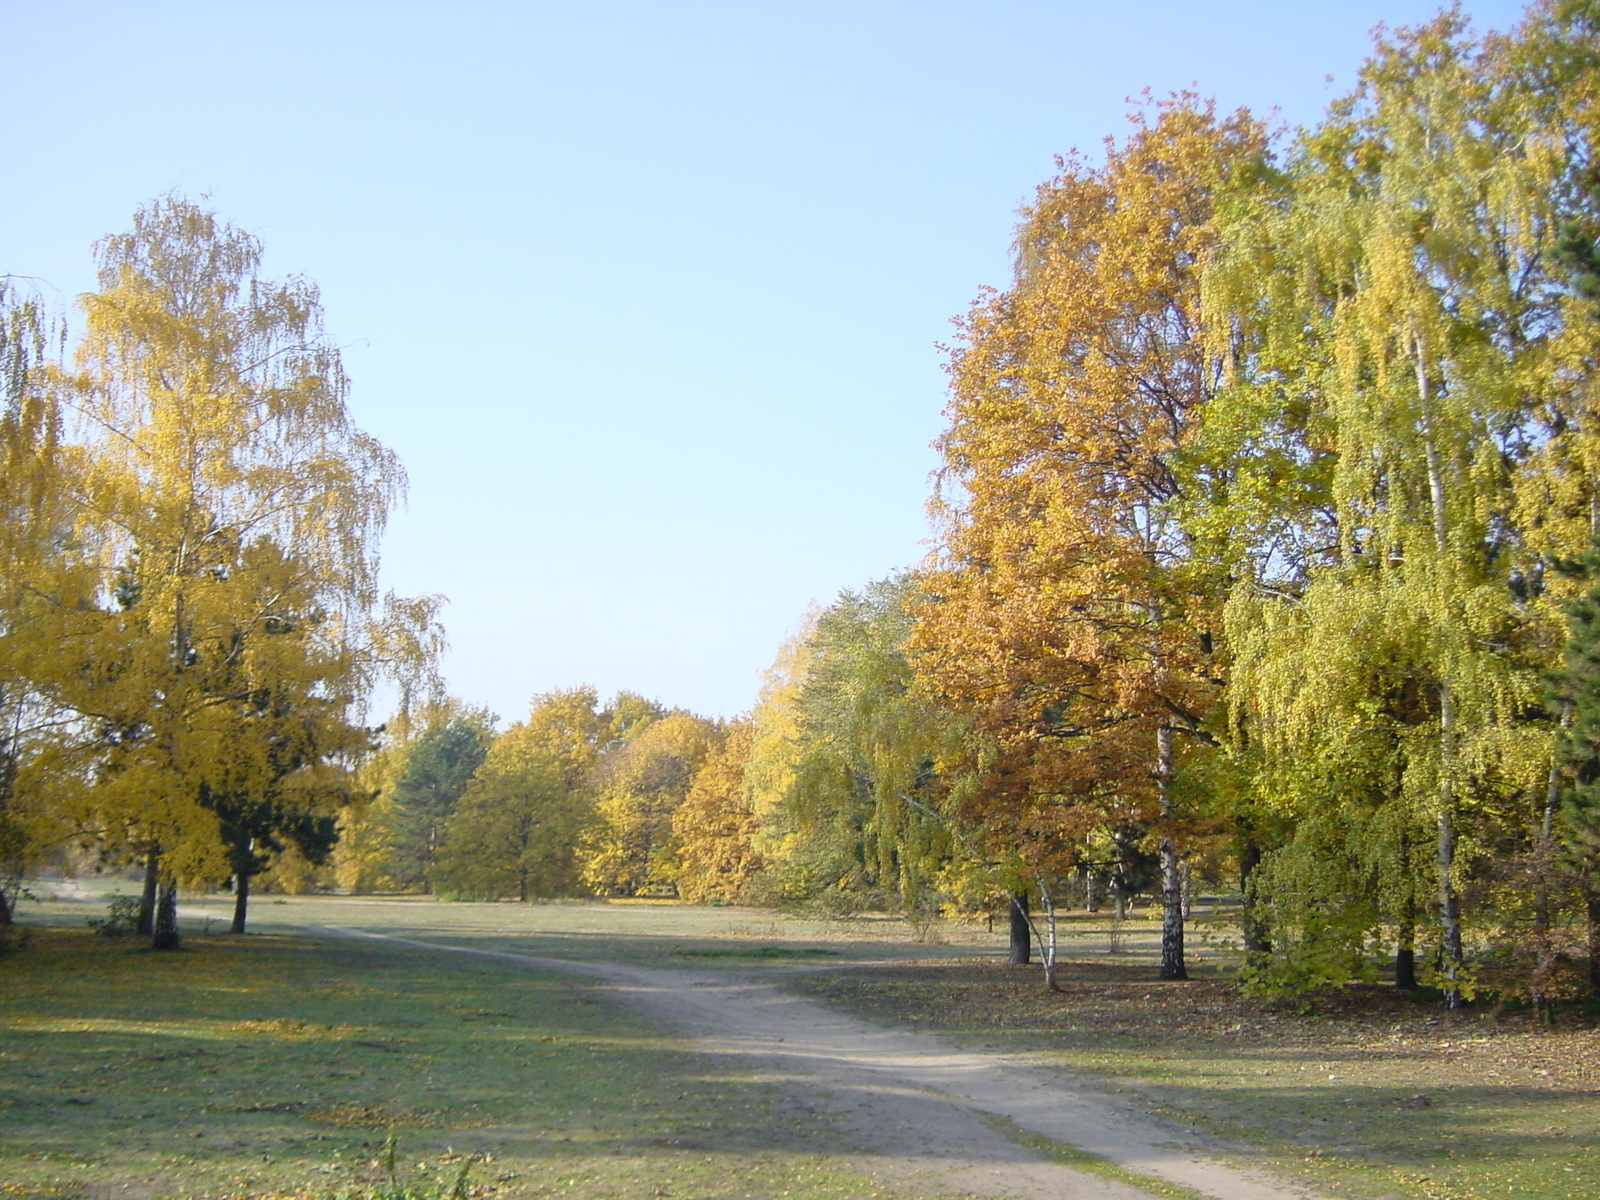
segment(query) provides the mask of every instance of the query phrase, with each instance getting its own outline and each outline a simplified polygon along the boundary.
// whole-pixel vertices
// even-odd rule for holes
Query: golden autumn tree
[[[37,299],[0,278],[0,928],[8,926],[23,882],[45,853],[61,844],[75,829],[69,817],[95,759],[95,738],[63,703],[62,696],[95,641],[94,601],[99,584],[91,541],[71,500],[83,460],[62,438],[61,411],[44,381],[48,359],[62,332]]]
[[[777,898],[764,895],[770,884],[776,884],[781,895],[782,885],[778,878],[803,852],[802,835],[787,804],[798,768],[800,727],[799,698],[810,665],[810,638],[817,616],[816,610],[809,612],[799,628],[782,643],[772,664],[765,670],[752,715],[751,748],[744,775],[756,824],[752,845],[764,864],[760,882],[764,899]]]
[[[735,903],[743,898],[747,887],[763,863],[752,842],[759,825],[751,801],[747,772],[754,738],[754,725],[749,719],[730,722],[719,745],[710,751],[696,774],[684,800],[672,816],[672,829],[678,848],[677,892],[690,903]]]
[[[230,874],[213,795],[282,785],[264,756],[242,777],[236,752],[253,738],[271,740],[256,717],[293,693],[333,731],[382,672],[424,678],[439,641],[432,602],[378,596],[376,541],[405,480],[394,456],[351,422],[338,350],[324,336],[316,287],[301,279],[270,281],[260,274],[261,247],[256,239],[181,198],[170,195],[139,210],[131,230],[98,245],[100,290],[83,297],[85,324],[73,372],[63,374],[57,390],[91,462],[77,502],[105,534],[106,563],[116,598],[113,653],[72,702],[104,730],[108,757],[95,795],[106,844],[147,855],[163,887],[158,943],[173,944],[176,883]],[[311,760],[326,762],[349,747],[348,726],[304,750]],[[292,642],[318,665],[279,653]]]
[[[565,785],[557,766],[525,724],[520,723],[496,737],[449,818],[433,876],[436,892],[452,898],[492,900],[510,894],[525,902],[534,897],[568,895],[575,881],[572,860],[585,812]]]
[[[1149,831],[1162,860],[1163,925],[1161,977],[1185,978],[1180,863],[1183,829],[1176,776],[1214,701],[1209,584],[1194,563],[1173,506],[1179,490],[1172,462],[1219,379],[1220,364],[1201,336],[1199,278],[1213,241],[1216,193],[1261,160],[1264,134],[1246,113],[1220,119],[1210,104],[1182,95],[1135,116],[1132,136],[1108,148],[1101,166],[1073,158],[1025,211],[1017,238],[1017,279],[1010,291],[982,295],[965,318],[950,364],[949,428],[941,439],[943,536],[912,639],[915,665],[935,694],[972,718],[974,784],[959,798],[961,819],[1015,856],[1040,884],[1077,861],[1077,848],[1092,830],[1127,826]]]
[[[590,777],[602,752],[618,737],[616,708],[600,710],[595,688],[584,686],[535,696],[528,717],[495,738],[482,764],[477,768],[447,825],[438,865],[439,890],[462,897],[488,899],[514,894],[521,900],[572,895],[580,892],[579,842],[596,817]]]
[[[597,765],[592,777],[595,794],[595,820],[586,833],[580,850],[583,881],[600,894],[634,896],[646,891],[676,894],[678,865],[673,820],[708,755],[720,744],[723,735],[717,723],[679,709],[650,722],[611,748]]]

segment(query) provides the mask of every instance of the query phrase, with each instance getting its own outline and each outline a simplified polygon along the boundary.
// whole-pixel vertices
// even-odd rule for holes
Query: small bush
[[[87,923],[97,936],[112,938],[130,935],[137,931],[140,906],[140,898],[131,896],[115,896],[110,900],[107,917],[101,918],[89,918]]]

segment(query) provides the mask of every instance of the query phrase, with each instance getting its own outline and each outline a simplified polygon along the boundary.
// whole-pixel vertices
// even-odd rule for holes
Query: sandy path
[[[924,1176],[941,1190],[1027,1200],[1152,1200],[1142,1189],[1041,1160],[992,1129],[980,1114],[999,1116],[1038,1134],[1091,1152],[1135,1172],[1181,1184],[1222,1200],[1308,1200],[1313,1194],[1278,1179],[1236,1168],[1207,1155],[1192,1132],[1165,1125],[1086,1081],[1032,1068],[999,1054],[953,1049],[929,1034],[880,1028],[785,992],[772,982],[676,970],[562,960],[428,942],[343,928],[298,926],[310,934],[358,937],[578,974],[604,981],[635,1006],[693,1036],[695,1051],[757,1059],[777,1078],[817,1090],[816,1105],[845,1116],[853,1140],[874,1156],[874,1165],[895,1177]]]

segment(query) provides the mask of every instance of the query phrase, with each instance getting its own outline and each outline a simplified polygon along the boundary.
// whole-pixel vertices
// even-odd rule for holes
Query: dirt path
[[[1036,1134],[1085,1150],[1137,1173],[1180,1184],[1222,1200],[1307,1200],[1313,1194],[1286,1182],[1236,1168],[1208,1155],[1192,1132],[1165,1125],[1086,1081],[1032,1068],[999,1054],[953,1049],[928,1034],[879,1028],[787,993],[773,983],[754,978],[555,959],[469,948],[325,926],[300,926],[310,933],[377,940],[431,950],[471,955],[587,976],[608,984],[630,1003],[694,1037],[694,1050],[758,1061],[773,1078],[805,1088],[813,1105],[843,1116],[853,1142],[871,1155],[874,1168],[902,1179],[922,1177],[942,1190],[1027,1200],[1150,1200],[1149,1193],[1130,1185],[1045,1161],[1003,1136],[985,1116],[1002,1118]]]

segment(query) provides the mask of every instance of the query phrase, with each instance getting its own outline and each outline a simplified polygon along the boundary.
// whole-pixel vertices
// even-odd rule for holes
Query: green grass
[[[189,936],[185,951],[159,954],[71,929],[36,930],[29,947],[0,958],[0,1196],[34,1198],[97,1194],[139,1197],[318,1196],[352,1193],[376,1200],[446,1200],[464,1164],[475,1194],[615,1200],[651,1197],[853,1197],[896,1194],[831,1155],[831,1128],[778,1086],[677,1048],[672,1040],[571,977],[381,945],[280,936]],[[385,1167],[385,1141],[397,1145],[395,1174]]]
[[[1005,928],[942,926],[926,944],[895,920],[808,922],[747,909],[585,904],[439,904],[420,898],[278,897],[255,906],[250,939],[200,938],[173,960],[101,942],[106,953],[133,956],[77,1002],[51,998],[69,973],[15,989],[13,968],[41,949],[0,957],[0,1022],[10,1022],[21,993],[35,1014],[89,1013],[135,1021],[123,1005],[159,1018],[176,1002],[153,983],[174,962],[205,964],[221,953],[287,956],[269,971],[229,967],[262,980],[250,993],[212,990],[202,1005],[231,1021],[295,1019],[372,1028],[344,1035],[259,1033],[245,1044],[286,1056],[313,1042],[331,1055],[362,1056],[373,1096],[393,1085],[393,1105],[428,1118],[396,1125],[411,1160],[486,1147],[518,1174],[519,1195],[551,1195],[552,1180],[579,1178],[573,1196],[653,1196],[656,1183],[677,1196],[857,1195],[870,1185],[812,1149],[830,1141],[820,1117],[789,1111],[777,1087],[720,1073],[571,981],[480,960],[384,949],[381,943],[274,940],[300,924],[344,925],[428,941],[570,959],[607,960],[769,977],[881,1023],[924,1029],[1091,1074],[1143,1104],[1241,1146],[1239,1157],[1309,1180],[1331,1195],[1448,1200],[1592,1200],[1600,1191],[1600,1059],[1592,1020],[1545,1029],[1517,1014],[1445,1013],[1435,1004],[1398,1000],[1390,989],[1357,989],[1306,1014],[1245,1000],[1227,982],[1224,953],[1201,946],[1191,984],[1156,983],[1157,922],[1135,918],[1114,927],[1104,918],[1063,920],[1065,993],[1045,993],[1037,970],[1004,966]],[[202,1113],[207,1150],[209,1179],[292,1182],[286,1137],[301,1136],[297,1170],[315,1179],[376,1181],[348,1164],[380,1142],[384,1129],[329,1126],[297,1112]],[[473,1087],[492,1089],[497,1073],[463,1056],[474,1037],[531,1085],[511,1110],[487,1113],[503,1126],[448,1126],[479,1118]],[[370,989],[354,1002],[296,994],[295,955],[314,985],[333,962],[358,964],[340,977]],[[0,1178],[12,1179],[28,1146],[9,1135],[23,1110],[0,1108]],[[18,1042],[7,1023],[0,1031],[0,1080],[14,1088],[43,1086],[19,1075]],[[170,1059],[165,1070],[192,1063],[253,1078],[249,1054],[234,1049],[218,1059]],[[79,927],[104,904],[29,906],[25,912]],[[764,1175],[724,1179],[722,1166],[746,1147],[768,1156]],[[31,1179],[57,1183],[103,1172],[26,1160]],[[117,1152],[126,1168],[156,1116],[116,1126],[127,1135]],[[93,1119],[94,1105],[67,1105],[59,1088],[55,1113],[64,1128]],[[412,1068],[430,1055],[436,1066],[449,1091],[432,1094]],[[226,1151],[226,1123],[260,1132],[264,1140]],[[185,902],[222,928],[227,897]],[[786,1171],[836,1171],[830,1182],[794,1184]],[[126,1034],[107,1029],[80,1046],[97,1054]],[[390,1037],[410,1039],[397,1054],[355,1045]],[[631,1085],[627,1101],[605,1090],[607,1072]],[[193,1037],[147,1035],[181,1047],[216,1048]],[[269,1104],[296,1097],[267,1089],[254,1099]],[[82,1138],[63,1149],[93,1155],[96,1143]],[[566,1123],[563,1104],[596,1116]],[[160,1139],[140,1162],[160,1168]],[[155,1066],[126,1063],[131,1079]],[[598,1173],[567,1176],[562,1163]],[[73,969],[90,975],[92,954]],[[258,1145],[276,1161],[259,1165]],[[342,1146],[339,1170],[325,1169]]]
[[[767,959],[839,957],[839,951],[813,947],[789,947],[765,945],[751,948],[730,948],[678,950],[673,951],[673,956],[680,958],[736,958]]]

